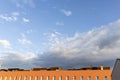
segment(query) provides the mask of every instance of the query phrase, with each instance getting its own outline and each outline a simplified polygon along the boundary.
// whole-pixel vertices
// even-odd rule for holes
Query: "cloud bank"
[[[115,59],[120,57],[120,30],[120,20],[118,20],[114,22],[107,25],[102,26],[98,28],[96,28],[87,32],[81,33],[75,33],[75,35],[71,37],[67,37],[57,32],[50,34],[48,38],[49,38],[46,46],[50,47],[42,54],[38,54],[32,53],[32,57],[26,58],[29,56],[28,54],[24,55],[23,54],[21,58],[20,56],[21,56],[20,52],[19,54],[15,52],[14,51],[14,55],[12,52],[8,52],[4,53],[7,55],[1,55],[0,59],[5,64],[8,66],[18,66],[18,62],[20,67],[21,66],[24,64],[29,64],[30,67],[44,67],[59,66],[65,68],[78,68],[86,66],[101,66],[99,65],[111,66],[111,68],[114,64]],[[11,59],[12,60],[7,60],[10,59],[6,57],[10,57]],[[25,68],[28,66],[24,66]],[[1,54],[2,54],[2,52],[0,53]],[[29,63],[26,62],[31,62]]]
[[[10,44],[11,45],[9,41],[7,40],[0,40],[0,45],[1,45],[5,48],[10,48]]]
[[[22,53],[13,51],[8,51],[4,52],[0,52],[0,56],[1,54],[0,59],[0,63],[2,68],[14,68],[12,67],[25,68],[26,69],[34,66],[32,62],[34,62],[34,60],[36,57],[36,55],[35,54],[30,52],[26,53]]]

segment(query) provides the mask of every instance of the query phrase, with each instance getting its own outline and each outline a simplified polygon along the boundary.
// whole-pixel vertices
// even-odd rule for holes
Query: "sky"
[[[65,69],[73,68],[77,68],[91,66],[109,66],[112,68],[116,59],[120,57],[120,4],[120,0],[0,0],[0,68],[15,68],[13,67],[28,69],[38,67],[47,67],[47,68],[56,66],[61,67]]]

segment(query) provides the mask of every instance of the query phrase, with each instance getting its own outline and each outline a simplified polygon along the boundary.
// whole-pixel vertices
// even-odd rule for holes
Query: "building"
[[[44,68],[34,68],[30,70],[25,70],[17,68],[5,69],[1,69],[0,72],[0,80],[111,80],[111,75],[112,69],[111,71],[109,67],[105,67],[101,66],[102,67],[89,67],[85,68],[75,69],[62,70],[62,68],[56,67],[48,68],[50,69]]]
[[[117,59],[114,66],[112,73],[112,80],[120,80],[120,59]]]

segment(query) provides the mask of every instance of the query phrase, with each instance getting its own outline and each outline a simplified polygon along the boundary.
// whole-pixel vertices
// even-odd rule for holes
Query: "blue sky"
[[[80,67],[93,65],[94,66],[98,66],[103,65],[112,67],[115,59],[119,58],[120,54],[119,46],[120,42],[120,31],[119,33],[120,27],[120,1],[118,0],[62,0],[5,0],[7,1],[1,0],[0,3],[0,64],[1,62],[3,68],[12,67],[28,68],[37,67],[43,67],[60,66],[64,68],[76,68]]]

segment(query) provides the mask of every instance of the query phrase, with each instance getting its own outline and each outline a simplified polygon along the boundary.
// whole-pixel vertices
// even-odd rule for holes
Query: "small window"
[[[24,76],[24,80],[27,80],[27,76]]]
[[[104,80],[108,80],[106,75],[104,78]]]
[[[30,80],[32,80],[32,76],[30,76]]]
[[[76,80],[76,76],[73,76],[73,80]]]
[[[59,80],[62,80],[62,76],[61,77],[60,75]]]
[[[7,76],[5,76],[5,80],[7,80]]]
[[[2,80],[2,76],[0,76],[0,80]]]
[[[35,80],[38,80],[38,76],[35,76]]]
[[[69,80],[69,76],[66,76],[66,80]]]
[[[88,76],[88,80],[91,80],[91,76]]]
[[[41,76],[41,80],[44,80],[44,78],[45,77]]]
[[[12,77],[10,75],[9,80],[12,80]]]
[[[80,80],[83,80],[83,76],[82,77],[81,75]]]
[[[17,80],[17,77],[15,75],[14,80]]]
[[[22,76],[19,76],[19,80],[22,80]]]
[[[53,76],[53,80],[56,80],[56,78],[57,77]]]
[[[51,77],[47,76],[47,80],[50,80],[50,78]]]
[[[96,76],[96,80],[99,80],[99,76]]]

